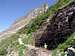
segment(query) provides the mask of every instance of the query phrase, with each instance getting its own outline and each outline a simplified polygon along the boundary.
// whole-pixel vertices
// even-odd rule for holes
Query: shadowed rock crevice
[[[35,46],[40,47],[44,47],[44,43],[46,43],[48,45],[48,49],[52,49],[56,48],[59,44],[64,42],[67,38],[68,37],[74,32],[75,32],[75,2],[73,2],[67,6],[63,8],[58,10],[52,18],[49,23],[51,24],[47,25],[46,31],[45,29],[40,38],[38,37],[36,37],[35,44]]]

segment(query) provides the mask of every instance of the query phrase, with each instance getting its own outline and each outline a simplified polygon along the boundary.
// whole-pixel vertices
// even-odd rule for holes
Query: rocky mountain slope
[[[7,36],[8,37],[12,34],[17,32],[18,30],[22,28],[26,25],[31,21],[35,19],[37,16],[42,14],[47,11],[48,7],[48,4],[45,4],[40,7],[33,10],[25,16],[22,17],[17,20],[6,30],[0,33],[0,38],[6,37]]]
[[[44,44],[45,43],[47,43],[48,47],[49,48],[53,48],[51,47],[55,48],[56,46],[53,45],[59,45],[57,44],[59,43],[65,41],[63,40],[67,38],[66,37],[73,33],[74,31],[75,33],[75,2],[72,2],[72,3],[68,5],[68,6],[58,10],[54,15],[50,21],[49,19],[49,23],[48,21],[47,25],[45,24],[44,28],[45,26],[48,27],[44,30],[41,36],[41,38],[39,34],[38,37],[36,37],[37,42],[36,40],[36,46],[42,47]],[[40,31],[38,33],[42,31],[40,29]],[[57,42],[58,42],[58,43],[57,43]]]
[[[43,13],[42,13],[37,9],[34,10],[34,12],[35,13],[35,10],[36,11],[38,11],[37,16],[33,17],[32,16],[25,17],[30,20],[28,22],[27,24],[27,20],[26,20],[24,16],[22,20],[20,20],[16,21],[13,25],[14,26],[9,27],[11,28],[6,31],[3,33],[4,34],[4,35],[2,35],[1,33],[1,37],[4,37],[2,36],[6,37],[8,38],[6,38],[1,40],[0,43],[0,55],[2,56],[6,55],[4,56],[66,56],[64,55],[68,56],[67,55],[68,52],[66,51],[68,47],[72,46],[73,43],[74,45],[75,39],[75,28],[74,30],[75,26],[75,1],[73,0],[58,0],[58,2],[54,5],[52,7],[48,8],[48,6],[44,5],[43,9],[44,8],[43,10],[42,8]],[[7,36],[5,36],[5,32],[7,33],[7,32],[11,33],[14,32],[15,32],[15,33],[11,35],[12,34],[10,34]],[[71,50],[71,51],[75,50],[73,49],[75,48],[68,48],[73,50]],[[33,15],[31,12],[30,14],[27,15]],[[39,12],[40,14],[39,16],[38,14]],[[33,18],[31,19],[30,19],[31,17]],[[8,36],[11,36],[9,38]],[[70,51],[69,54],[71,53]],[[37,14],[35,14],[33,14],[35,15]],[[19,30],[16,30],[17,29]]]

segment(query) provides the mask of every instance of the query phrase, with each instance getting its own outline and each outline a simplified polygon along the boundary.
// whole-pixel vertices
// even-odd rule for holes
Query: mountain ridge
[[[26,25],[31,21],[35,19],[38,15],[40,15],[45,12],[46,12],[48,8],[48,4],[47,3],[43,5],[38,8],[35,9],[28,13],[26,16],[20,17],[20,19],[16,20],[9,28],[2,32],[0,32],[0,39],[3,35],[3,37],[9,34],[11,34],[15,33],[20,29],[24,27]]]

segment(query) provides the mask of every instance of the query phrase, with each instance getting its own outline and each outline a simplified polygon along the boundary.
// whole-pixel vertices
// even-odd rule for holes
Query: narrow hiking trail
[[[26,46],[28,50],[27,49],[27,54],[25,55],[30,56],[52,56],[52,55],[51,51],[44,48],[37,47],[30,45],[26,44],[23,46]]]
[[[18,41],[20,45],[25,46],[27,50],[26,49],[26,53],[27,51],[26,56],[51,56],[51,51],[46,49],[47,48],[37,47],[33,46],[29,44],[25,44],[23,43],[21,38],[18,38]]]

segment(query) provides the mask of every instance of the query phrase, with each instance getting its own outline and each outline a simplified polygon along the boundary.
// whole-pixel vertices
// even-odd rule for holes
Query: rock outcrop
[[[70,36],[71,33],[75,32],[75,2],[70,3],[68,6],[67,6],[63,8],[58,10],[54,15],[49,22],[49,25],[48,23],[47,27],[43,32],[40,38],[37,36],[38,37],[34,37],[36,38],[35,41],[35,46],[39,47],[43,47],[45,42],[48,46],[48,49],[52,49],[57,47],[59,43],[65,42],[64,41],[68,38],[66,37]],[[37,34],[36,33],[36,35],[37,35]]]

